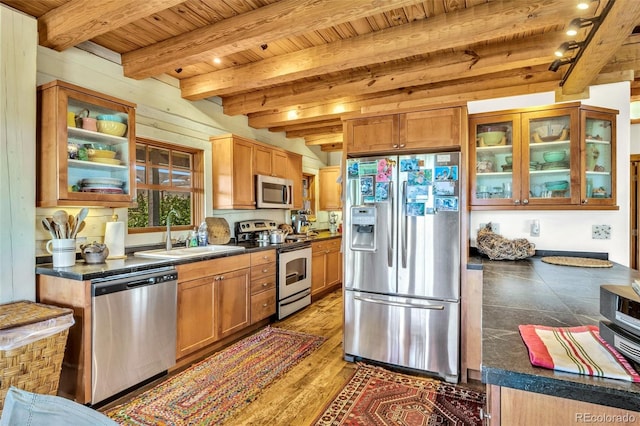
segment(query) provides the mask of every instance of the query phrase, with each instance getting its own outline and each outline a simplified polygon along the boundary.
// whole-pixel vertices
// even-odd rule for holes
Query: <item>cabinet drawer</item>
[[[274,287],[273,289],[256,294],[251,296],[251,323],[254,323],[275,314],[276,310],[276,290]]]
[[[256,266],[252,266],[251,271],[251,281],[258,280],[268,278],[275,278],[276,270],[276,263],[266,264]]]
[[[245,254],[241,255],[238,255],[214,259],[190,263],[176,266],[176,270],[178,271],[178,281],[182,282],[200,278],[202,277],[215,275],[246,268],[249,266],[250,258],[249,254]]]
[[[251,253],[250,252],[251,260],[251,264],[252,266],[270,263],[273,263],[275,266],[276,258],[276,250],[267,250]]]
[[[340,250],[341,242],[341,238],[332,239],[320,242],[316,242],[312,243],[312,253],[332,251]]]
[[[260,279],[256,280],[252,280],[251,285],[251,294],[253,295],[262,292],[266,290],[275,289],[276,285],[276,278],[274,274],[273,276],[267,277]]]

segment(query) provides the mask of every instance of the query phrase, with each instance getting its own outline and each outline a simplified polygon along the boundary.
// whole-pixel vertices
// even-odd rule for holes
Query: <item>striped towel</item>
[[[602,339],[596,326],[560,327],[551,327],[535,325],[520,325],[519,330],[522,338],[529,351],[530,361],[532,365],[565,372],[609,378],[635,382],[640,382],[640,376],[617,350]]]

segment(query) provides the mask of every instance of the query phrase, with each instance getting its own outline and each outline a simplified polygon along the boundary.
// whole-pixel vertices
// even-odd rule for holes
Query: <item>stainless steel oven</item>
[[[311,271],[312,253],[310,243],[287,243],[278,248],[277,275],[277,313],[278,319],[282,319],[287,316],[311,304]]]

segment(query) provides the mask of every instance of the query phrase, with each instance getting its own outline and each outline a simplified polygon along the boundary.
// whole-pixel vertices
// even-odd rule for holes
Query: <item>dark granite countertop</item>
[[[599,313],[599,289],[602,284],[628,285],[635,279],[640,277],[640,272],[617,264],[610,268],[583,268],[553,265],[542,262],[538,256],[529,259],[516,261],[492,261],[485,258],[481,260],[483,272],[482,355],[482,381],[485,383],[636,411],[640,409],[640,384],[555,371],[533,366],[529,362],[528,351],[519,334],[518,325],[531,324],[560,327],[587,325],[598,325],[599,320],[604,319]],[[469,262],[476,266],[478,262]]]
[[[159,245],[140,247],[132,247],[125,249],[128,256],[124,259],[107,260],[104,264],[87,264],[79,258],[74,266],[55,269],[51,263],[42,263],[36,265],[36,274],[55,276],[81,281],[123,274],[139,272],[162,267],[195,262],[223,257],[232,256],[259,251],[293,246],[293,244],[303,245],[309,242],[340,238],[341,234],[331,234],[327,232],[319,232],[317,236],[297,243],[279,244],[260,244],[253,242],[229,243],[229,245],[236,245],[245,247],[245,251],[238,251],[223,253],[213,253],[181,259],[157,259],[136,257],[132,254],[136,251],[163,248],[163,245]]]

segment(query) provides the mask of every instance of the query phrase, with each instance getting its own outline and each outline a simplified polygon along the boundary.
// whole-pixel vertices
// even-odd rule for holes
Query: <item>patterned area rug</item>
[[[238,342],[136,397],[131,401],[108,410],[105,414],[121,424],[134,425],[211,425],[221,424],[240,408],[255,400],[259,393],[277,378],[289,370],[322,344],[325,338],[282,329],[267,327],[260,332]]]
[[[315,422],[315,426],[333,425],[366,426],[381,425],[404,425],[411,426],[424,425],[433,426],[474,425],[481,426],[482,422],[479,416],[480,409],[485,405],[485,394],[437,380],[412,376],[391,372],[380,367],[359,364],[355,374]]]

